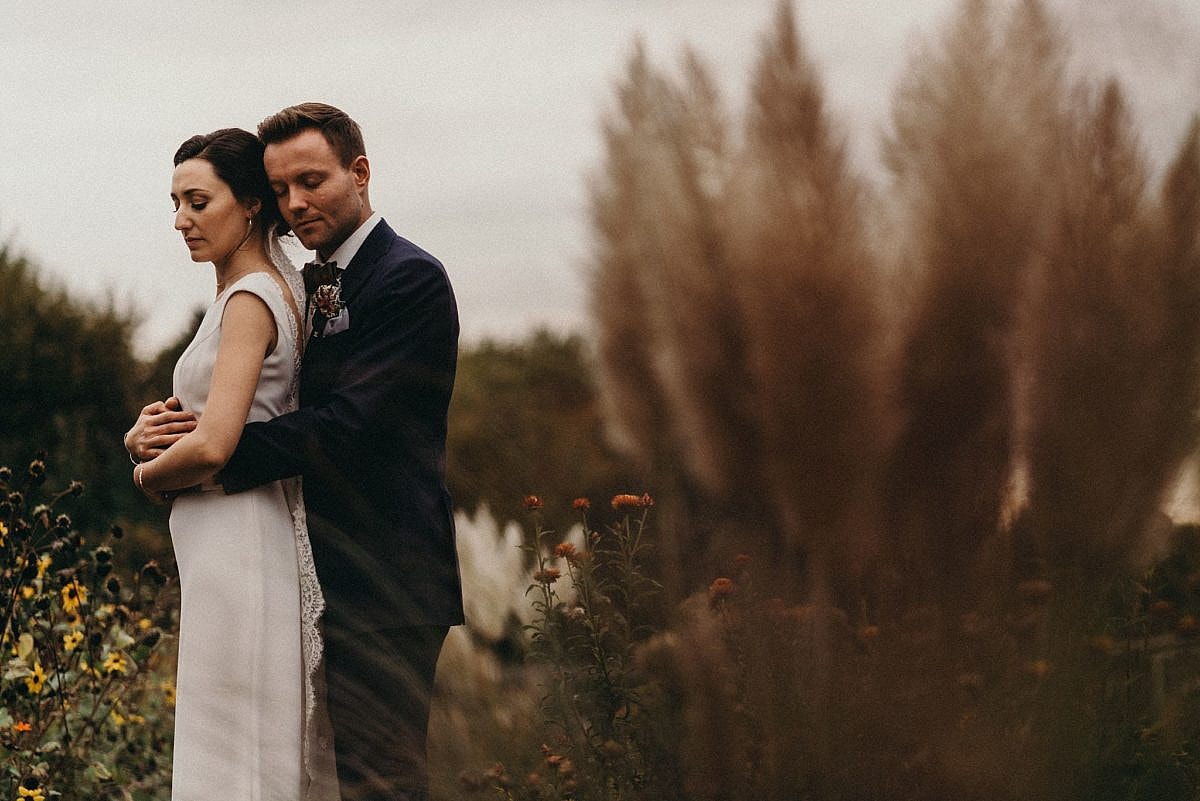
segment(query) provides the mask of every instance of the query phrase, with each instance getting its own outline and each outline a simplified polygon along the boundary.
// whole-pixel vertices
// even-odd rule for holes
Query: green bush
[[[5,753],[0,778],[0,797],[36,801],[59,797],[97,799],[166,799],[169,794],[174,693],[166,642],[172,640],[178,621],[164,591],[169,583],[154,561],[127,576],[114,564],[114,547],[124,534],[118,526],[100,534],[80,532],[63,508],[77,509],[84,485],[74,480],[59,492],[45,491],[47,467],[40,457],[19,474],[7,467],[0,468],[0,621],[6,661],[0,684],[0,751]]]

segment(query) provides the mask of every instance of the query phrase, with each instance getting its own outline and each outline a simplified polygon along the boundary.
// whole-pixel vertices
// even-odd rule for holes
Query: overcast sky
[[[588,247],[585,177],[601,163],[598,124],[637,36],[643,37],[656,64],[675,65],[685,43],[693,46],[709,61],[731,107],[739,107],[758,40],[772,18],[776,0],[453,0],[323,3],[231,0],[188,4],[137,2],[17,2],[5,9],[0,28],[0,238],[35,260],[49,277],[85,297],[112,296],[140,313],[139,348],[146,355],[179,336],[194,309],[212,299],[212,267],[193,264],[172,225],[171,158],[180,141],[226,125],[253,129],[264,116],[298,101],[321,100],[341,107],[360,121],[373,169],[372,202],[398,231],[443,259],[456,288],[465,339],[518,336],[538,325],[582,331],[588,323],[584,274]],[[1115,73],[1126,83],[1150,154],[1160,163],[1174,148],[1200,104],[1200,0],[1052,0],[1072,31],[1080,60],[1093,74]],[[937,33],[958,0],[807,0],[796,4],[804,37],[826,80],[831,106],[851,131],[856,156],[870,170],[895,84],[915,43]]]

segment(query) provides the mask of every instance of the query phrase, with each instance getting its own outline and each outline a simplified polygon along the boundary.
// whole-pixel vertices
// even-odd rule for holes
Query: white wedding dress
[[[338,797],[330,730],[322,701],[318,620],[323,604],[312,561],[298,478],[228,496],[214,486],[175,499],[169,523],[182,586],[172,793],[172,801],[209,801],[225,798],[241,801],[335,801]],[[296,408],[301,331],[279,284],[265,272],[247,274],[224,291],[208,309],[195,336],[174,367],[174,392],[186,409],[202,415],[210,386],[225,305],[234,293],[245,290],[261,298],[272,311],[277,329],[277,346],[265,359],[247,422],[267,420]],[[303,304],[303,292],[294,269],[279,269]]]

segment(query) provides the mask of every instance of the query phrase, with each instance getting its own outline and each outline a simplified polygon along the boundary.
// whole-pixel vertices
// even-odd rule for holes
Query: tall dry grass
[[[883,153],[889,176],[877,186],[854,171],[787,2],[764,37],[747,108],[735,126],[697,55],[688,55],[681,79],[660,71],[637,49],[604,126],[608,153],[592,187],[595,236],[593,297],[604,398],[616,436],[667,484],[715,513],[708,526],[676,525],[674,551],[714,559],[744,550],[755,570],[738,579],[738,615],[724,605],[719,626],[703,603],[690,602],[674,641],[681,657],[675,675],[691,721],[686,746],[694,798],[1079,798],[1094,785],[1104,667],[1086,645],[1113,581],[1132,575],[1161,544],[1160,501],[1183,458],[1194,450],[1200,385],[1200,127],[1193,127],[1157,189],[1119,86],[1069,80],[1064,36],[1039,0],[964,0],[942,36],[915,56],[897,90]]]

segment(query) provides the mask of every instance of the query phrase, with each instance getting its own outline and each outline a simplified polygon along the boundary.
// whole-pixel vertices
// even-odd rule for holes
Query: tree
[[[583,341],[578,335],[560,337],[541,329],[521,342],[510,344],[485,341],[460,352],[455,390],[449,412],[448,457],[448,484],[456,506],[472,511],[486,504],[500,523],[507,519],[523,519],[521,501],[524,495],[535,494],[544,497],[547,523],[563,531],[572,519],[571,501],[578,496],[611,497],[615,492],[644,488],[629,483],[636,477],[624,472],[604,439]]]
[[[5,377],[6,391],[0,399],[0,462],[20,472],[43,450],[59,474],[84,481],[89,500],[82,525],[97,527],[116,521],[163,526],[163,511],[151,508],[132,487],[129,474],[131,466],[121,440],[141,404],[136,387],[141,368],[131,346],[136,320],[131,313],[117,309],[111,300],[103,307],[72,298],[64,289],[46,284],[37,276],[35,264],[6,245],[0,247],[0,320],[0,374]]]

